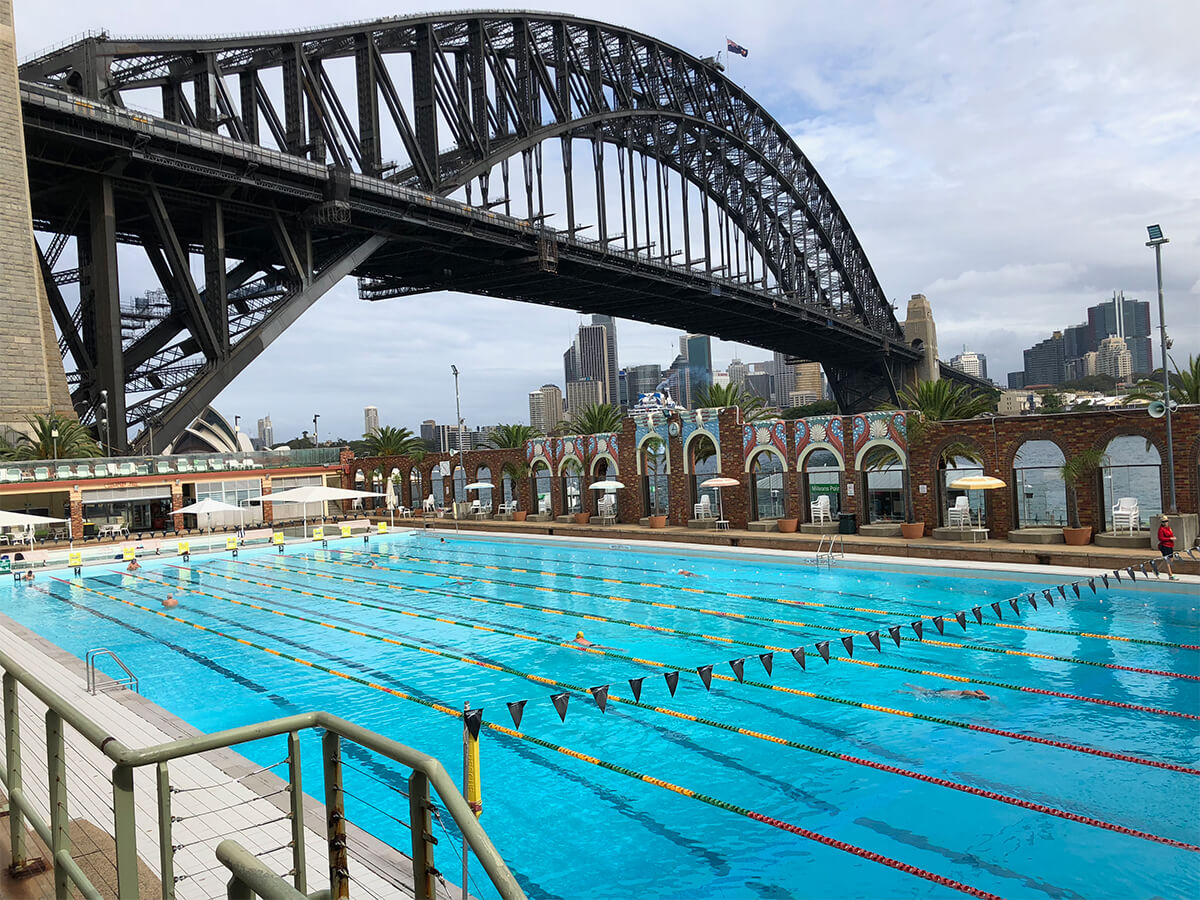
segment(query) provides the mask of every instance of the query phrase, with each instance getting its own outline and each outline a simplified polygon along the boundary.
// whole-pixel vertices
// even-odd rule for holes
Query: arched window
[[[942,526],[949,526],[949,508],[958,504],[960,497],[965,497],[972,523],[981,523],[985,516],[985,490],[968,490],[950,487],[957,479],[984,475],[982,464],[968,457],[959,455],[946,457],[941,460],[939,475],[939,485],[942,502],[939,504]]]
[[[775,454],[766,450],[761,450],[751,459],[750,470],[751,518],[758,521],[784,518],[787,501],[784,494],[784,475],[783,464]]]
[[[863,459],[861,476],[864,487],[864,501],[868,523],[889,523],[905,521],[904,488],[904,465],[893,449],[886,446],[877,446],[867,451]]]
[[[565,462],[562,469],[562,486],[565,505],[564,514],[575,514],[583,511],[583,469],[578,460],[572,458]]]
[[[424,499],[424,494],[422,488],[422,477],[420,472],[415,466],[410,470],[409,479],[411,505],[415,508],[419,507]]]
[[[699,434],[688,444],[691,497],[694,512],[698,510],[702,516],[716,518],[720,505],[719,488],[702,488],[701,484],[719,474],[719,460],[715,443],[708,435]]]
[[[1112,508],[1122,498],[1137,499],[1141,528],[1148,528],[1162,513],[1161,460],[1158,449],[1140,436],[1122,435],[1112,439],[1106,448],[1101,470],[1103,490],[1103,507],[1101,511],[1106,530],[1111,530]]]
[[[1057,444],[1049,440],[1029,440],[1020,445],[1015,456],[1012,481],[1016,497],[1016,518],[1018,528],[1063,526],[1066,522],[1066,489],[1059,470],[1065,461],[1064,454]]]
[[[435,464],[430,474],[429,497],[432,497],[434,508],[442,508],[444,505],[444,475],[440,464]]]
[[[809,453],[804,460],[804,472],[803,483],[805,487],[805,511],[811,513],[811,504],[815,502],[822,496],[828,496],[831,516],[835,521],[839,515],[841,502],[840,483],[840,469],[837,457],[829,449],[819,448]]]
[[[661,438],[655,436],[649,438],[643,443],[639,452],[641,458],[643,509],[646,516],[667,515],[669,508],[669,497],[668,472],[669,464],[666,445]]]
[[[482,509],[491,510],[493,505],[491,488],[480,488],[477,493]],[[476,481],[480,483],[492,483],[490,466],[485,465],[481,465],[476,472]]]
[[[537,460],[534,464],[531,471],[531,480],[534,498],[534,503],[538,514],[547,514],[552,513],[552,473],[547,463],[543,460]]]
[[[453,491],[454,501],[457,503],[466,502],[467,498],[466,484],[468,483],[465,470],[461,465],[455,465],[453,472]]]

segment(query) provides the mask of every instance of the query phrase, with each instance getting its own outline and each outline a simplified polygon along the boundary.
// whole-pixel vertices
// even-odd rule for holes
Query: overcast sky
[[[965,346],[986,354],[993,379],[1021,366],[1020,350],[1085,317],[1083,310],[1117,291],[1152,302],[1152,325],[1158,327],[1153,252],[1144,246],[1147,224],[1160,223],[1171,242],[1163,249],[1167,315],[1176,361],[1200,351],[1200,167],[1200,3],[1190,0],[1131,2],[812,2],[612,1],[600,4],[563,0],[522,5],[592,16],[642,31],[701,56],[723,49],[726,35],[750,50],[748,59],[731,59],[727,72],[781,121],[815,164],[850,220],[886,292],[903,309],[909,294],[924,292],[932,302],[943,359]],[[528,420],[527,392],[546,382],[562,383],[561,356],[580,318],[575,313],[456,294],[439,294],[366,305],[349,279],[323,299],[241,375],[215,404],[227,417],[272,415],[278,440],[297,434],[320,412],[322,435],[358,436],[364,405],[378,405],[382,423],[415,427],[424,418],[454,422],[453,362],[460,368],[463,413],[469,425]],[[91,28],[113,33],[180,35],[284,30],[444,8],[479,8],[481,3],[387,4],[373,0],[342,0],[337,6],[301,0],[282,5],[208,0],[204,3],[15,0],[21,58]],[[677,333],[619,320],[620,362],[669,364],[677,351]],[[770,354],[720,344],[713,355],[720,366],[735,354],[750,362]],[[155,285],[129,277],[121,291],[131,296]]]

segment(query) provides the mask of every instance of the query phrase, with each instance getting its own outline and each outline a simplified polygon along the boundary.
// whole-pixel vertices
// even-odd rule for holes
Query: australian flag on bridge
[[[748,50],[727,37],[727,51],[731,54],[736,54],[741,56],[744,58],[748,57]]]

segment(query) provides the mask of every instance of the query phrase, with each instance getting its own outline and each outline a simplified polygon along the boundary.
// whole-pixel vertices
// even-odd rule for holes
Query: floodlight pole
[[[455,383],[456,411],[458,430],[458,439],[459,465],[463,469],[464,487],[467,483],[463,442],[463,419],[461,413],[459,385],[459,372],[455,364],[451,368]],[[458,498],[454,494],[454,475],[452,466],[452,491],[455,513],[455,521],[456,533],[459,529],[458,516]]]
[[[1167,456],[1169,475],[1168,512],[1176,514],[1176,484],[1173,451],[1172,426],[1172,417],[1166,331],[1165,324],[1165,310],[1161,260],[1161,246],[1170,241],[1162,235],[1161,227],[1157,225],[1147,227],[1151,239],[1145,244],[1154,248],[1155,254],[1160,325],[1160,340],[1163,375]]]

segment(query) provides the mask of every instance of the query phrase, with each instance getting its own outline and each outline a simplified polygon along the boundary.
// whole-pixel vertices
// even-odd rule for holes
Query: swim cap
[[[584,633],[582,631],[578,631],[576,635],[576,639],[584,637]]]

